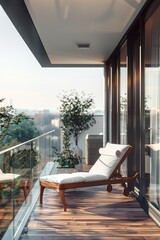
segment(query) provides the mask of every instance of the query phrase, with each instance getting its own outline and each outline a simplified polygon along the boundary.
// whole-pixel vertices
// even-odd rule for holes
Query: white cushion
[[[103,175],[97,174],[93,174],[86,172],[73,172],[75,173],[65,174],[57,174],[44,176],[40,178],[40,180],[53,183],[64,184],[70,183],[83,182],[94,181],[99,180],[103,180],[107,178]]]
[[[83,177],[85,182],[92,181],[103,180],[107,179],[106,178],[104,175],[91,173],[87,172],[76,172],[71,174],[74,176],[79,176]]]
[[[160,143],[156,143],[158,144],[153,144],[145,145],[149,147],[154,151],[159,151],[160,149]]]
[[[89,172],[90,173],[99,174],[103,175],[107,178],[109,178],[111,174],[120,160],[120,158],[112,156],[105,155],[101,155],[94,165],[91,168]]]
[[[75,176],[75,177],[68,173],[63,173],[65,174],[57,174],[44,176],[40,178],[40,180],[48,182],[59,183],[59,184],[66,183],[82,182],[84,181],[84,178],[81,176]]]
[[[129,147],[129,145],[114,144],[108,143],[107,143],[105,148],[101,149],[100,153],[101,152],[102,153],[98,160],[96,162],[92,167],[89,172],[91,173],[104,175],[107,178],[109,178],[116,167],[128,149]],[[116,154],[117,153],[119,154]]]
[[[94,165],[92,167],[89,172],[77,172],[71,173],[57,174],[44,176],[40,178],[40,180],[48,182],[59,183],[57,184],[67,183],[86,182],[90,181],[103,180],[109,178],[111,174],[119,162],[126,152],[129,147],[129,145],[114,144],[108,143],[107,143],[105,148],[101,149],[101,155]]]
[[[21,176],[19,174],[7,173],[3,173],[0,169],[0,183],[3,183],[13,181],[19,177]]]

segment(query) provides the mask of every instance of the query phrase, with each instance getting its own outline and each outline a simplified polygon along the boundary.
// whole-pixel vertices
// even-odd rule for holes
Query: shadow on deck
[[[43,206],[40,206],[38,201],[28,224],[28,232],[21,235],[20,240],[63,240],[83,239],[88,240],[94,239],[99,240],[107,239],[112,240],[139,240],[143,239],[148,240],[160,240],[160,229],[146,213],[140,207],[138,202],[131,196],[126,197],[122,193],[122,188],[116,185],[115,184],[112,193],[105,192],[105,186],[94,187],[78,189],[73,192],[66,192],[66,199],[68,206],[67,212],[64,212],[59,195],[57,192],[51,189],[45,189]]]

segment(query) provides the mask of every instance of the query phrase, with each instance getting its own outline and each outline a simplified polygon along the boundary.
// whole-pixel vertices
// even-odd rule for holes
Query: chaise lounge
[[[29,183],[28,185],[28,180],[24,179],[24,181],[21,177],[21,175],[12,173],[3,173],[1,169],[0,170],[0,191],[6,188],[7,187],[11,187],[12,189],[17,182],[18,182],[23,191],[25,200],[27,196],[27,190]]]
[[[67,210],[67,206],[65,198],[65,189],[72,189],[86,187],[102,185],[107,185],[107,191],[110,192],[112,191],[112,184],[121,183],[124,188],[124,195],[129,195],[129,190],[126,183],[135,181],[139,173],[135,173],[132,177],[123,177],[116,173],[120,168],[121,165],[131,151],[133,147],[129,145],[125,145],[117,144],[107,143],[105,147],[99,149],[100,156],[98,159],[88,172],[76,172],[72,173],[56,174],[40,177],[40,204],[42,204],[43,198],[44,188],[51,188],[56,190],[59,192],[62,202],[64,210],[65,211]]]

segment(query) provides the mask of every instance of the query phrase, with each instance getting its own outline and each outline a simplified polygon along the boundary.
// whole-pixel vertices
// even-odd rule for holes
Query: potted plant
[[[63,151],[59,153],[59,152],[55,150],[54,153],[56,154],[56,158],[55,160],[58,164],[58,168],[75,168],[75,165],[78,165],[80,162],[81,161],[79,156],[78,156],[72,151],[68,149],[69,150],[63,150]]]
[[[94,104],[93,98],[90,96],[86,96],[82,91],[81,95],[76,92],[78,91],[72,90],[69,94],[65,93],[60,99],[61,104],[60,109],[60,120],[62,124],[61,129],[62,127],[62,132],[66,132],[67,129],[67,135],[74,139],[75,146],[78,146],[78,142],[79,138],[83,131],[87,130],[96,123],[94,116],[94,115],[91,111],[92,108]]]
[[[94,102],[91,96],[87,96],[82,92],[81,96],[74,90],[73,90],[69,93],[64,93],[60,98],[61,105],[59,109],[60,111],[60,120],[61,124],[62,134],[63,147],[64,149],[61,154],[65,154],[65,156],[72,154],[74,160],[75,154],[80,160],[82,154],[78,154],[77,148],[79,151],[78,142],[79,138],[83,131],[87,130],[96,123],[94,116],[95,115],[91,112],[91,108],[93,107]],[[74,152],[73,150],[72,152],[70,148],[71,144],[71,140],[73,139],[75,146]],[[67,159],[65,158],[66,159],[66,163],[67,163]]]
[[[31,168],[31,169],[38,164],[39,160],[39,156],[38,152],[36,148],[32,148],[28,149],[19,150],[16,152],[14,152],[10,158],[10,166],[14,168],[22,168],[20,169],[27,168]]]

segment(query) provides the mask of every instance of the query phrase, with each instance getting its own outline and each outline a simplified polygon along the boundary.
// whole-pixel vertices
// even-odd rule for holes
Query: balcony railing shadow
[[[40,176],[48,174],[51,172],[54,165],[53,158],[53,154],[52,150],[53,145],[54,129],[52,131],[30,140],[26,142],[5,150],[0,152],[0,170],[1,168],[0,177],[0,239],[18,239],[27,222],[28,219],[39,196],[39,184],[38,180]]]

